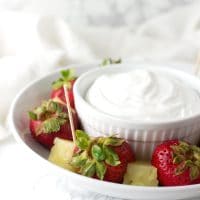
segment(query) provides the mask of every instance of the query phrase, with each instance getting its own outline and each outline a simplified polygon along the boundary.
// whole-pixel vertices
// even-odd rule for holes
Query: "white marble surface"
[[[22,11],[31,13],[35,13],[44,15],[49,14],[57,16],[64,18],[68,22],[72,24],[79,25],[101,25],[116,26],[133,25],[136,27],[141,24],[162,14],[164,14],[180,7],[187,6],[197,2],[199,0],[101,0],[97,1],[93,0],[0,0],[0,11],[9,10]]]

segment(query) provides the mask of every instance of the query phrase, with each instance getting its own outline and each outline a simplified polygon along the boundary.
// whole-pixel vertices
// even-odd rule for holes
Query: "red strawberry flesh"
[[[118,154],[119,158],[122,163],[126,163],[133,162],[135,159],[133,151],[131,147],[127,142],[123,142],[121,146],[113,147],[114,151]]]
[[[127,166],[128,163],[124,162],[126,163],[120,163],[119,165],[115,166],[114,167],[107,164],[106,165],[107,169],[106,170],[106,174],[105,172],[104,178],[103,180],[105,181],[118,183],[122,183],[125,172],[126,172]]]
[[[127,168],[128,163],[134,161],[134,155],[132,150],[130,146],[127,142],[122,139],[112,136],[108,137],[104,137],[90,138],[84,131],[78,130],[76,132],[76,144],[77,146],[74,151],[74,155],[71,163],[80,174],[91,177],[106,181],[120,183],[123,181],[123,178]]]
[[[61,88],[55,89],[54,88],[51,92],[51,96],[50,94],[51,99],[53,99],[57,98],[63,102],[66,103],[65,95],[64,90],[64,89],[62,86]],[[71,87],[72,88],[68,89],[68,93],[70,104],[72,108],[75,108],[74,101],[73,91],[73,87],[75,80],[72,80],[71,83]]]
[[[66,111],[66,106],[54,101],[50,100],[45,102],[39,107],[38,107],[32,112],[31,113],[30,117],[32,116],[29,123],[30,131],[32,136],[40,143],[44,146],[50,149],[53,145],[53,140],[54,142],[55,137],[72,140],[72,135],[69,121],[67,112]],[[75,111],[73,110],[72,114],[75,128],[78,128],[79,124],[78,121],[78,117]]]
[[[200,173],[198,176],[198,170],[200,170],[199,166],[196,166],[195,158],[191,156],[193,156],[193,151],[191,145],[186,145],[186,147],[184,147],[190,149],[188,150],[184,150],[188,153],[182,155],[182,150],[180,145],[180,141],[176,140],[171,140],[163,143],[157,146],[154,151],[152,157],[152,165],[154,165],[157,169],[158,177],[160,185],[167,186],[175,186],[188,185],[196,183],[200,183]],[[197,176],[193,179],[191,179],[191,172],[196,172]],[[177,162],[178,158],[182,160]],[[186,163],[190,163],[187,167]],[[180,154],[176,153],[180,151]]]
[[[60,72],[60,76],[57,80],[52,83],[52,90],[51,95],[50,95],[52,99],[58,98],[59,100],[60,101],[66,103],[64,90],[63,87],[65,84],[68,88],[68,92],[70,104],[72,108],[74,108],[74,104],[73,87],[74,83],[77,77],[76,77],[73,69],[66,69],[68,70],[63,70]]]

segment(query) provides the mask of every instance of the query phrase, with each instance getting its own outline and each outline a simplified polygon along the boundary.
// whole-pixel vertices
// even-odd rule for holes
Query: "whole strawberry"
[[[52,83],[52,88],[51,95],[51,99],[57,99],[57,101],[64,102],[64,103],[66,102],[65,95],[63,87],[64,84],[66,84],[68,88],[68,92],[70,104],[72,108],[76,107],[74,105],[73,86],[76,79],[75,74],[74,76],[74,71],[73,69],[69,69],[67,70],[63,70],[59,73],[61,73],[61,77],[57,80]]]
[[[72,135],[70,126],[68,116],[65,105],[59,103],[52,100],[50,100],[42,103],[42,105],[29,112],[29,116],[30,120],[29,125],[31,133],[32,136],[40,143],[44,146],[50,149],[53,145],[54,138],[57,137],[65,139],[69,139],[72,140]],[[73,116],[75,127],[76,128],[78,128],[78,118],[74,110],[73,112]]]
[[[157,169],[158,177],[160,185],[167,186],[175,186],[188,185],[198,183],[200,183],[200,148],[182,141],[174,140],[169,140],[157,146],[154,151],[152,157],[152,165],[154,165]]]
[[[84,132],[80,130],[76,130],[76,145],[75,152],[71,164],[76,170],[79,173],[86,176],[93,177],[98,179],[112,182],[121,183],[123,180],[124,175],[126,171],[128,163],[134,161],[134,155],[132,150],[128,143],[122,139],[111,136],[112,137],[103,137],[91,138]]]

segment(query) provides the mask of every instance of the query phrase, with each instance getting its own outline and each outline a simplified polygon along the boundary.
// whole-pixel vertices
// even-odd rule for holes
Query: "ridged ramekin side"
[[[115,134],[120,137],[126,139],[131,145],[134,151],[136,156],[138,159],[147,160],[151,159],[152,152],[156,146],[166,140],[173,139],[178,139],[182,140],[187,141],[193,144],[197,144],[200,139],[200,120],[191,123],[186,126],[179,126],[172,128],[164,128],[166,127],[159,128],[155,127],[150,129],[138,129],[134,127],[130,128],[120,127],[117,123],[114,125],[109,123],[109,121],[99,120],[95,119],[95,117],[88,114],[86,116],[79,112],[79,116],[84,129],[88,133],[92,136],[106,136],[110,135]]]

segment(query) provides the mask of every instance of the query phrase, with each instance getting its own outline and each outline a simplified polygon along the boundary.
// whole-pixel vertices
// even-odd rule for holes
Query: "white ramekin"
[[[186,73],[182,71],[177,70],[163,66],[157,67],[145,65],[140,66],[136,66],[125,64],[121,64],[102,68],[94,69],[83,74],[78,78],[74,86],[74,91],[75,105],[80,119],[83,127],[86,132],[92,136],[104,136],[114,134],[118,134],[120,138],[124,138],[131,144],[137,158],[140,159],[147,160],[151,158],[151,155],[156,145],[157,145],[163,141],[171,139],[178,139],[187,141],[194,144],[197,144],[200,138],[200,113],[190,117],[179,120],[156,122],[158,121],[150,122],[140,122],[120,119],[109,115],[99,111],[88,104],[85,100],[85,96],[86,92],[96,78],[103,74],[117,72],[122,72],[129,71],[133,69],[142,68],[154,70],[158,70],[163,71],[176,77],[183,81],[183,84],[189,84],[193,90],[194,89],[198,92],[200,92],[200,80],[194,76]]]

